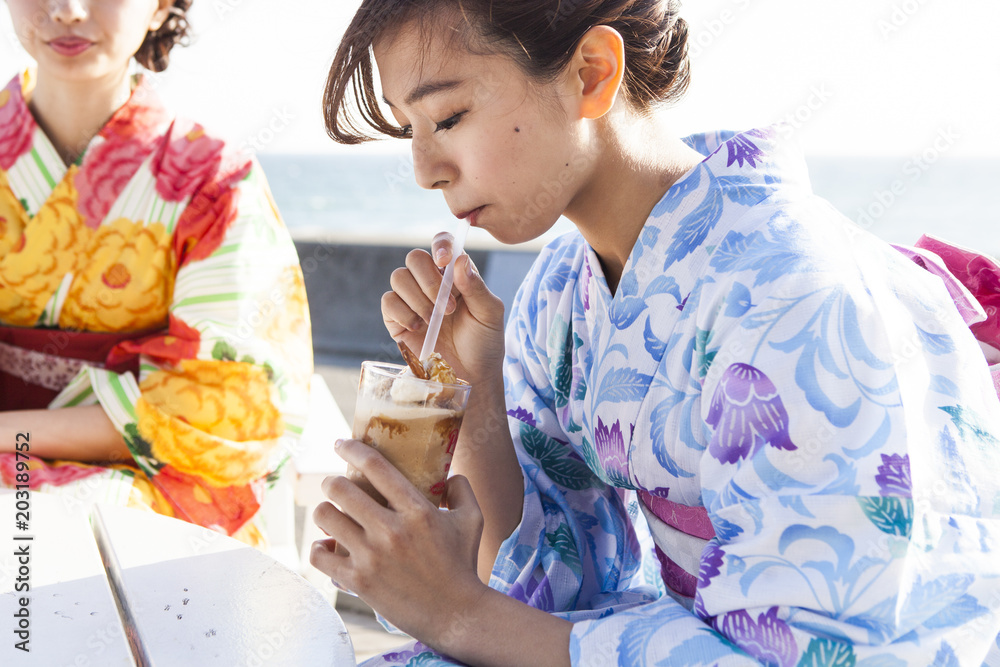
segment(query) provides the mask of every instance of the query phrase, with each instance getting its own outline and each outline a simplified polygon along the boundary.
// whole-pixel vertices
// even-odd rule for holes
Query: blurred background
[[[786,119],[809,160],[815,189],[851,218],[888,241],[909,243],[925,232],[994,253],[1000,252],[1000,211],[989,194],[1000,175],[1000,136],[996,120],[1000,104],[1000,52],[993,37],[1000,20],[1000,3],[991,0],[840,0],[831,3],[794,0],[688,0],[682,12],[689,23],[694,80],[687,98],[670,113],[679,134],[719,128],[744,129]],[[352,0],[197,0],[190,14],[195,39],[187,49],[175,49],[168,72],[153,76],[159,92],[170,107],[258,154],[287,223],[298,239],[426,245],[433,234],[455,224],[439,195],[416,188],[406,142],[385,141],[366,147],[339,147],[325,136],[319,104],[328,66],[338,41],[359,2]],[[18,44],[6,10],[0,13],[0,63],[7,77],[31,62]],[[473,246],[491,247],[485,234],[470,239]],[[569,227],[564,220],[549,236]]]

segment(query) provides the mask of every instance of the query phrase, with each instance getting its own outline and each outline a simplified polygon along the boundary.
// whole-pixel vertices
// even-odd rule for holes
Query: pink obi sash
[[[702,507],[686,506],[652,494],[644,490],[639,490],[638,495],[656,543],[655,551],[661,567],[661,576],[667,588],[689,607],[693,604],[696,588],[701,553],[707,543],[715,534],[706,509]]]
[[[923,268],[942,279],[961,315],[980,344],[986,356],[995,389],[1000,396],[1000,264],[990,257],[948,243],[934,237],[923,235],[913,247],[893,246]]]
[[[0,411],[28,409],[44,409],[68,384],[85,365],[104,368],[117,373],[132,372],[138,374],[138,355],[117,349],[120,343],[148,335],[149,331],[121,333],[102,333],[0,326]]]

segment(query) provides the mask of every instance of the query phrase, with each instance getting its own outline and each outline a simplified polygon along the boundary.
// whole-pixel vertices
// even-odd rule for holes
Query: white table
[[[58,497],[32,492],[29,530],[15,529],[15,495],[0,494],[0,617],[10,620],[22,607],[20,597],[29,597],[30,654],[14,648],[19,638],[7,631],[0,638],[0,665],[37,665],[45,667],[143,665],[197,667],[201,665],[310,665],[335,666],[356,664],[350,638],[338,614],[314,587],[268,556],[224,535],[181,521],[142,511],[98,505],[89,516],[69,509]],[[13,553],[26,545],[30,553],[30,593],[17,592],[20,563]]]

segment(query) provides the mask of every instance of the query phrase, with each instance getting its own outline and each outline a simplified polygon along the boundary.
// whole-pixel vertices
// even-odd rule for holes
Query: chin
[[[484,228],[495,240],[506,245],[515,245],[532,241],[540,237],[554,225],[555,221],[546,225],[536,224],[529,227],[524,227],[504,226],[499,228],[489,227]]]

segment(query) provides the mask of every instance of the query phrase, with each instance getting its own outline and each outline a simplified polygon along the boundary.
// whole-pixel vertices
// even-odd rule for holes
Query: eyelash
[[[467,112],[468,111],[462,111],[436,124],[435,132],[453,129]],[[412,125],[405,125],[400,128],[400,132],[404,138],[412,138]]]
[[[467,112],[463,111],[458,113],[457,113],[441,122],[437,123],[435,131],[448,130],[453,129]]]

